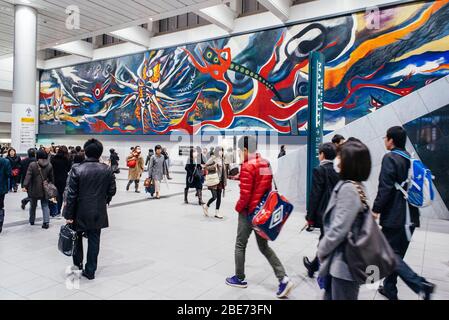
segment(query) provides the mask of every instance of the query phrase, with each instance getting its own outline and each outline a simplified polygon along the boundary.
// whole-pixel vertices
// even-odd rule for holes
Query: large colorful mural
[[[285,135],[301,134],[307,128],[308,54],[315,49],[326,56],[325,88],[325,130],[333,130],[370,113],[449,73],[449,0],[414,3],[379,11],[379,25],[376,29],[363,13],[273,29],[215,40],[158,50],[112,59],[88,63],[42,72],[40,88],[40,125],[65,125],[66,134],[167,134],[175,132],[197,133],[201,131],[219,131],[272,130]]]

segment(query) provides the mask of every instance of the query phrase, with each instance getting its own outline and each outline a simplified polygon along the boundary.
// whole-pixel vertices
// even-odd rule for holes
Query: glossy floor
[[[125,191],[126,173],[122,173],[118,178],[119,190],[109,211],[111,227],[103,231],[97,276],[93,282],[81,279],[78,289],[75,282],[69,281],[65,271],[72,261],[58,252],[56,246],[58,232],[63,220],[52,220],[50,230],[42,230],[39,222],[33,228],[27,224],[27,212],[21,210],[19,206],[23,193],[6,195],[6,226],[0,237],[0,299],[220,299],[275,299],[277,281],[270,267],[258,250],[253,235],[247,250],[246,272],[249,285],[248,289],[236,289],[224,285],[225,277],[234,273],[234,247],[237,224],[237,216],[233,209],[238,193],[237,182],[231,182],[224,198],[221,213],[226,217],[223,221],[203,216],[201,208],[193,202],[195,198],[193,193],[189,195],[192,204],[185,205],[182,198],[184,175],[175,173],[169,186],[162,184],[164,198],[160,200],[147,200],[148,195]],[[433,299],[449,299],[449,221],[424,220],[423,226],[414,236],[406,261],[418,272],[437,284],[437,289]],[[318,233],[298,233],[304,222],[304,214],[295,211],[278,240],[271,244],[283,263],[296,286],[289,299],[312,300],[320,299],[322,295],[314,279],[308,279],[301,261],[304,255],[314,256]],[[418,299],[417,295],[412,292],[399,280],[399,298],[404,299]],[[360,299],[383,299],[373,289],[361,288]],[[206,190],[206,199],[211,195]]]

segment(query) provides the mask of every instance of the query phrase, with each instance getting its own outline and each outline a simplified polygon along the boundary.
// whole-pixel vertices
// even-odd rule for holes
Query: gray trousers
[[[235,261],[236,275],[239,279],[243,280],[246,278],[245,273],[245,257],[248,240],[253,230],[251,225],[247,218],[244,214],[239,214],[238,223],[238,227],[236,243],[235,248]],[[268,246],[268,241],[259,236],[257,233],[255,233],[258,246],[260,251],[266,258],[272,267],[276,276],[279,280],[279,281],[283,280],[286,275],[285,269],[280,261],[272,249]]]
[[[50,216],[49,201],[45,199],[40,199],[43,213],[43,223],[49,223],[50,221]],[[34,224],[36,217],[36,213],[37,203],[39,199],[35,198],[31,198],[30,205],[30,218],[29,222]]]
[[[324,300],[358,300],[359,286],[357,282],[344,280],[342,279],[331,277],[331,283],[329,288],[325,292],[324,296]]]

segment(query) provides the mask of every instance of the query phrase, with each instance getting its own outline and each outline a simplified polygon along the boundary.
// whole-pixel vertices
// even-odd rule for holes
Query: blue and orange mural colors
[[[307,129],[308,54],[315,49],[322,52],[326,59],[325,84],[325,130],[333,130],[370,113],[440,78],[449,75],[449,0],[408,4],[379,10],[379,28],[372,28],[363,12],[340,17],[170,48],[149,51],[144,53],[57,69],[42,72],[40,90],[40,125],[65,125],[66,134],[168,134],[172,132],[195,133],[209,131],[273,130],[284,135],[302,134]]]

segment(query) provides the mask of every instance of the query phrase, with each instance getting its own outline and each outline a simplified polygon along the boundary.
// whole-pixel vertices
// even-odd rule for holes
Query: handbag
[[[394,272],[397,264],[396,256],[390,245],[377,224],[373,217],[364,192],[362,188],[359,184],[352,182],[356,187],[358,191],[364,208],[358,215],[348,235],[344,250],[344,254],[349,270],[355,281],[361,285],[378,281],[388,276]]]
[[[144,182],[145,192],[151,194],[152,196],[155,192],[155,189],[154,180],[150,178],[147,178]]]
[[[14,168],[16,169],[12,169],[12,176],[15,177],[19,176],[20,174],[20,169],[18,168]]]
[[[279,193],[276,182],[273,175],[274,191],[268,191],[261,200],[254,212],[249,215],[248,218],[253,228],[258,235],[266,240],[275,241],[279,235],[283,227],[289,218],[294,208],[294,207],[284,196]],[[269,166],[271,170],[271,165],[269,165]]]
[[[44,197],[48,200],[52,199],[57,198],[58,194],[58,191],[56,187],[53,183],[48,181],[43,177],[41,169],[39,164],[37,164],[38,169],[42,180],[43,182]]]
[[[205,183],[207,187],[213,187],[219,185],[220,181],[220,180],[218,172],[213,172],[215,173],[208,173],[206,176]]]
[[[150,178],[146,178],[144,182],[144,186],[145,188],[150,187],[152,183],[152,179]]]
[[[67,224],[68,225],[61,226],[58,243],[58,250],[62,253],[67,256],[73,256],[74,253],[76,248],[77,232],[75,231]]]
[[[135,168],[137,166],[137,162],[134,158],[127,161],[127,167],[131,168]]]

